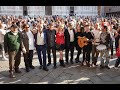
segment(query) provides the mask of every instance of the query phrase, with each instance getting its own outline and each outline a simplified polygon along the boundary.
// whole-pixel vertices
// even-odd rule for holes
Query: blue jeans
[[[37,54],[38,54],[38,59],[39,59],[40,65],[43,65],[43,68],[46,68],[46,46],[45,45],[38,45],[36,46]],[[42,62],[41,51],[43,55],[43,61]],[[43,62],[43,63],[42,63]]]

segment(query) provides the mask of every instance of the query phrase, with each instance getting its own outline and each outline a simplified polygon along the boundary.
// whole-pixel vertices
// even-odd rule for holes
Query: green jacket
[[[11,32],[9,32],[5,34],[4,39],[4,46],[5,52],[18,51],[20,49],[21,41],[20,37],[20,33],[19,33],[16,35],[15,35]]]

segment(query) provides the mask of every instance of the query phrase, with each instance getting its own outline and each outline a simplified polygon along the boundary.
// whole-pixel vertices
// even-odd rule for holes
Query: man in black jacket
[[[68,28],[66,29],[65,30],[65,52],[66,64],[68,64],[69,56],[68,57],[69,53],[69,49],[71,53],[71,56],[70,54],[71,57],[70,61],[72,65],[73,63],[73,56],[74,52],[75,38],[75,29],[74,31],[72,22],[69,22]]]
[[[50,53],[51,55],[51,51],[52,49],[53,56],[54,68],[56,68],[56,45],[55,40],[56,30],[54,28],[54,24],[52,23],[50,23],[49,28],[50,29],[46,30],[46,38],[47,48],[48,58],[48,62],[47,66],[49,66],[51,63],[51,56]]]

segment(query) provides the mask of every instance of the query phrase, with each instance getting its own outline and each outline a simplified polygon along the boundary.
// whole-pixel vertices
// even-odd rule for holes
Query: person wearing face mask
[[[14,69],[16,73],[21,73],[20,69],[19,71],[19,66],[21,58],[21,50],[23,47],[21,39],[21,35],[18,31],[18,29],[16,25],[12,25],[10,29],[11,29],[11,31],[5,34],[4,39],[5,43],[4,41],[4,48],[6,55],[8,52],[9,58],[9,68],[10,78],[14,78],[15,77],[14,73]]]

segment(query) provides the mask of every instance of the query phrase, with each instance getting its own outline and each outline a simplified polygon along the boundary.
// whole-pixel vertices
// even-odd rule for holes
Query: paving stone
[[[63,68],[57,68],[51,72],[50,73],[48,76],[53,78],[57,78],[64,70]]]
[[[95,84],[99,84],[97,83],[102,81],[97,75],[95,76],[90,77],[90,80]]]
[[[103,81],[108,82],[112,81],[112,78],[109,76],[105,74],[101,74],[103,75],[99,75],[99,76]]]
[[[52,83],[55,79],[51,77],[47,76],[48,77],[44,77],[41,81],[40,79],[40,82],[44,82],[45,83],[46,82],[48,84]]]
[[[39,82],[42,78],[43,77],[35,76],[33,78],[32,76],[29,80],[29,84],[34,83],[35,83]]]

